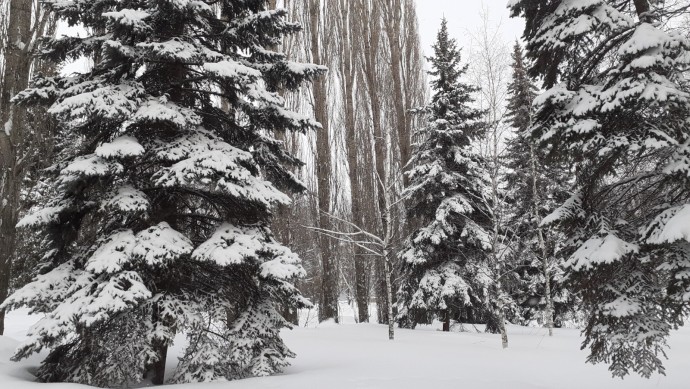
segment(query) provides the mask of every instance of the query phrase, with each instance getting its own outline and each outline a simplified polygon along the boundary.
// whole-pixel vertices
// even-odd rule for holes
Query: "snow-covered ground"
[[[295,389],[411,388],[532,389],[596,389],[623,388],[628,389],[647,388],[690,389],[690,328],[681,329],[671,336],[667,376],[656,376],[648,380],[637,377],[629,377],[624,380],[612,379],[605,366],[594,366],[584,363],[586,353],[579,350],[580,340],[578,330],[557,329],[553,338],[549,338],[544,329],[509,326],[510,348],[502,351],[499,336],[475,332],[443,333],[431,327],[414,330],[396,329],[396,341],[387,340],[387,327],[373,324],[354,324],[345,304],[342,325],[327,323],[315,327],[312,319],[307,325],[284,333],[287,344],[299,355],[282,375],[238,381],[201,384],[179,385],[179,389],[245,389],[262,389],[266,388]],[[32,382],[31,370],[39,363],[40,358],[14,363],[8,360],[32,319],[21,310],[8,314],[6,337],[0,337],[0,389],[24,389],[45,388],[45,385]],[[57,384],[48,387],[73,389],[86,387],[70,384]],[[182,345],[173,346],[172,353],[179,352]],[[175,358],[170,358],[170,368],[174,367]]]

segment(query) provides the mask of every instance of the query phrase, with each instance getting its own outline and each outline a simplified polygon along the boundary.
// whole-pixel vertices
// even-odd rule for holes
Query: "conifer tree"
[[[151,371],[154,383],[163,383],[167,349],[176,333],[187,333],[189,343],[171,380],[175,382],[204,381],[266,375],[280,371],[292,355],[278,335],[289,323],[279,314],[278,303],[297,308],[309,304],[289,281],[304,273],[298,257],[274,239],[270,230],[272,208],[291,201],[282,191],[301,191],[304,187],[289,171],[299,163],[271,134],[286,131],[307,131],[320,127],[314,120],[287,110],[277,90],[293,90],[325,70],[318,66],[289,62],[283,53],[273,51],[284,35],[298,32],[299,25],[286,21],[285,10],[266,10],[266,1],[109,0],[49,1],[46,5],[72,25],[81,25],[94,32],[92,36],[48,39],[43,50],[45,58],[60,63],[85,55],[97,58],[93,68],[82,74],[34,79],[33,86],[14,99],[22,105],[46,104],[58,123],[62,142],[59,159],[43,178],[55,188],[51,198],[19,222],[19,227],[33,229],[44,238],[36,253],[43,267],[36,279],[12,295],[4,307],[26,306],[45,316],[29,330],[28,339],[17,349],[16,360],[48,348],[49,352],[36,375],[43,381],[68,381],[100,386],[122,387],[138,383]]]
[[[562,285],[563,276],[562,261],[556,253],[556,242],[560,235],[551,230],[540,227],[540,221],[555,208],[558,201],[565,199],[565,185],[562,181],[563,170],[554,163],[547,168],[544,153],[536,147],[530,133],[532,114],[532,103],[537,95],[537,89],[528,74],[521,46],[516,42],[512,55],[512,80],[508,87],[507,121],[515,131],[515,135],[507,141],[505,160],[508,171],[505,178],[509,194],[511,217],[510,225],[516,236],[516,248],[513,252],[515,269],[520,281],[513,294],[521,307],[523,320],[533,320],[537,311],[541,311],[544,324],[552,335],[557,304],[561,319],[566,319],[574,307],[572,297]]]
[[[408,211],[412,220],[419,220],[423,226],[411,234],[402,252],[404,278],[398,293],[399,314],[398,319],[401,326],[413,326],[437,318],[445,320],[447,330],[449,319],[469,307],[481,310],[488,306],[486,295],[491,283],[487,266],[487,252],[490,248],[489,230],[490,219],[487,205],[488,193],[488,178],[482,160],[472,142],[483,134],[482,112],[472,107],[472,93],[478,89],[463,83],[461,79],[468,67],[460,65],[460,53],[455,40],[449,37],[446,20],[444,18],[434,46],[434,56],[430,58],[433,96],[432,101],[424,110],[428,117],[427,125],[419,129],[416,135],[420,141],[415,147],[410,165],[409,184],[403,195],[410,198]]]
[[[625,2],[602,0],[583,2],[518,0],[512,2],[513,14],[526,17],[525,37],[528,41],[528,55],[534,62],[530,73],[544,78],[546,91],[535,101],[538,107],[532,132],[550,156],[573,166],[574,184],[571,195],[541,224],[560,227],[569,238],[563,252],[569,256],[566,265],[571,286],[580,294],[587,313],[584,347],[590,347],[589,362],[608,362],[613,375],[621,376],[634,372],[645,376],[664,371],[661,359],[665,354],[666,340],[671,330],[682,322],[690,303],[690,236],[688,232],[690,209],[690,93],[684,71],[690,64],[690,42],[681,32],[670,28],[676,20],[688,15],[687,4],[644,0]]]

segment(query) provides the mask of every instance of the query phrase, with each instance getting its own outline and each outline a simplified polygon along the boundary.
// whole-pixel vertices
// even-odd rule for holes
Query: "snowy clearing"
[[[556,328],[554,338],[549,338],[545,329],[514,326],[509,326],[510,348],[502,351],[499,335],[470,332],[458,333],[444,333],[430,327],[414,330],[396,329],[396,341],[387,341],[387,326],[372,324],[355,324],[347,305],[341,304],[341,311],[346,311],[341,325],[326,323],[316,326],[302,327],[283,332],[286,343],[298,354],[284,374],[272,377],[246,379],[241,381],[175,385],[180,388],[199,388],[260,389],[269,388],[292,389],[327,388],[331,389],[378,388],[414,389],[440,387],[535,389],[625,388],[630,389],[650,388],[685,389],[690,381],[690,369],[686,368],[690,356],[690,328],[684,328],[671,335],[667,376],[655,376],[648,380],[634,376],[621,380],[612,378],[604,365],[592,366],[584,362],[586,353],[579,350],[579,330]],[[0,388],[7,389],[45,388],[44,384],[32,382],[31,370],[40,362],[40,356],[16,364],[8,360],[19,340],[23,339],[25,330],[35,319],[26,315],[25,311],[19,310],[8,314],[6,337],[0,337]],[[170,373],[176,362],[175,356],[183,346],[176,343],[168,360]],[[86,386],[73,384],[50,384],[50,388],[83,388]]]

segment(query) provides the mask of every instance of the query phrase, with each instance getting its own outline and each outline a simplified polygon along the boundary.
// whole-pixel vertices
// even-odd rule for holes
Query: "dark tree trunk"
[[[384,18],[384,25],[391,52],[391,70],[393,81],[393,99],[395,120],[395,124],[398,134],[400,154],[402,166],[407,164],[411,155],[411,141],[410,130],[407,125],[405,110],[404,84],[402,72],[402,61],[401,32],[402,15],[403,5],[400,0],[383,0],[385,4],[385,9],[388,15]]]
[[[363,53],[363,71],[367,86],[367,98],[370,107],[373,130],[374,155],[376,176],[372,178],[372,192],[376,193],[378,208],[377,214],[379,219],[376,227],[379,231],[379,235],[384,235],[386,227],[383,215],[386,206],[384,188],[380,188],[380,182],[385,182],[385,166],[386,152],[385,143],[386,137],[381,122],[381,104],[379,96],[380,86],[376,63],[379,55],[380,35],[380,6],[375,3],[361,6],[359,17],[361,28],[360,35],[364,37],[362,41]],[[385,287],[383,276],[382,264],[377,261],[374,266],[377,302],[377,314],[379,323],[383,323],[387,314]],[[376,203],[371,205],[376,208]]]
[[[153,372],[152,383],[155,385],[163,385],[165,382],[165,368],[166,364],[168,347],[164,344],[158,344],[153,347],[155,347],[155,351],[158,356],[158,360],[153,364],[152,368]]]
[[[293,243],[291,219],[293,216],[293,205],[280,205],[276,211],[276,216],[273,222],[273,230],[279,241],[287,247],[291,247]],[[282,304],[281,314],[289,322],[295,325],[299,325],[299,318],[298,309],[288,304]],[[274,138],[284,143],[286,149],[289,149],[288,144],[288,135],[283,131],[278,131],[274,133]],[[268,9],[273,10],[278,9],[277,0],[268,0]],[[276,51],[283,51],[277,46],[273,48]],[[279,90],[280,95],[284,97],[284,90]],[[297,287],[298,280],[293,280],[293,284]],[[294,155],[295,151],[291,149],[290,153]],[[298,172],[292,172],[296,174]]]
[[[443,332],[449,332],[450,330],[450,314],[448,310],[447,309],[442,311],[443,323]]]
[[[354,98],[357,69],[354,65],[354,57],[357,51],[351,48],[359,46],[357,34],[354,27],[355,18],[350,16],[353,12],[352,8],[358,10],[362,3],[351,4],[341,0],[338,4],[338,39],[340,43],[341,71],[342,79],[340,83],[344,99],[344,114],[346,134],[346,147],[351,196],[351,217],[353,223],[367,230],[365,210],[366,206],[364,184],[366,177],[366,166],[363,166],[367,148],[366,141],[370,139],[363,134],[365,130],[358,125]],[[367,259],[361,248],[355,245],[353,249],[355,273],[355,287],[358,322],[368,322],[369,318],[368,306]]]
[[[0,303],[8,297],[12,265],[16,249],[16,227],[20,205],[20,180],[22,167],[18,165],[24,135],[23,131],[25,114],[24,110],[11,104],[10,99],[16,94],[28,86],[31,58],[29,54],[31,39],[30,33],[32,1],[24,0],[10,0],[7,27],[7,45],[4,49],[5,65],[0,94]],[[4,323],[5,313],[3,309],[0,313],[0,335],[4,334]]]
[[[643,14],[649,11],[650,10],[650,6],[648,0],[634,0],[635,9],[638,16]]]
[[[321,78],[314,81],[313,87],[314,101],[314,115],[317,121],[322,124],[322,129],[317,132],[316,139],[316,170],[318,186],[318,207],[320,211],[318,217],[318,228],[329,230],[331,225],[329,217],[326,213],[330,211],[331,189],[331,147],[329,134],[328,99],[325,79]],[[319,321],[332,319],[338,322],[338,278],[336,268],[336,260],[332,253],[330,239],[323,234],[319,234],[318,240],[321,257],[322,278],[321,283],[321,303],[319,311]],[[310,0],[309,13],[312,62],[316,64],[324,64],[321,52],[320,30],[321,0]]]
[[[392,85],[393,93],[392,100],[393,106],[394,128],[389,137],[395,142],[393,153],[395,159],[395,146],[399,152],[400,166],[405,167],[411,157],[411,137],[406,118],[402,59],[401,35],[403,4],[401,0],[379,0],[377,4],[383,14],[383,26],[390,49],[390,70],[392,78]],[[393,277],[385,272],[381,263],[375,267],[377,285],[376,285],[379,318],[379,323],[387,323],[386,317],[388,312],[386,292],[387,277]],[[384,232],[393,226],[386,226],[386,221],[381,218]],[[388,182],[384,176],[380,176],[381,182]],[[407,185],[407,179],[403,177],[404,184]],[[386,212],[385,208],[381,210],[382,215]],[[386,196],[382,192],[379,196]],[[393,282],[390,278],[387,282]]]
[[[153,350],[157,356],[157,360],[150,366],[149,370],[153,373],[152,382],[155,385],[163,385],[165,382],[165,368],[167,359],[168,345],[164,340],[154,340],[152,346]],[[162,324],[163,319],[160,314],[160,310],[158,305],[154,305],[152,315],[152,322],[155,327],[158,323]],[[226,311],[226,315],[230,316],[232,314]]]

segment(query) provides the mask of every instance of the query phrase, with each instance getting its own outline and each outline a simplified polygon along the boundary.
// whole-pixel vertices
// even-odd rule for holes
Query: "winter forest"
[[[184,388],[418,388],[433,387],[504,388],[687,388],[690,381],[690,326],[684,326],[690,310],[690,0],[488,0],[484,2],[425,0],[2,0],[0,11],[0,387],[26,389],[59,382],[69,389],[84,387],[122,388],[167,385]]]

